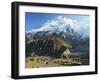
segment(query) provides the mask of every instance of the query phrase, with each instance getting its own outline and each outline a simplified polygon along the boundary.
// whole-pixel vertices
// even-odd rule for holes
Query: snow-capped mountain
[[[69,18],[67,18],[63,16],[59,16],[54,20],[50,20],[47,22],[42,26],[38,29],[33,29],[29,31],[26,32],[26,34],[37,35],[42,36],[46,35],[50,35],[54,33],[59,34],[64,33],[62,34],[65,38],[66,36],[67,35],[73,36],[74,34],[74,37],[76,33],[77,35],[81,33],[80,28],[80,26],[75,22],[76,21]],[[85,33],[84,36],[85,38]]]

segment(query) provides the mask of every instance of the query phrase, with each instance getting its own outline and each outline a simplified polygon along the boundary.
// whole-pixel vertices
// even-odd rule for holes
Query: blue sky
[[[65,16],[63,17],[69,18],[78,22],[78,24],[82,29],[83,27],[82,31],[84,28],[84,27],[88,26],[86,27],[89,28],[89,16],[87,15],[81,15],[67,14],[61,14],[47,13],[38,13],[30,12],[26,12],[25,15],[25,23],[26,31],[33,29],[38,29],[43,26],[47,21],[48,23],[48,20],[54,20],[55,19],[59,16]],[[85,31],[87,29],[83,30]]]

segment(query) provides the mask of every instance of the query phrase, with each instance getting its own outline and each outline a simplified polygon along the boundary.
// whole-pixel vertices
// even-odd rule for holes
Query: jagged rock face
[[[34,39],[31,41],[27,43],[26,44],[26,56],[31,56],[32,52],[33,53],[40,56],[49,56],[57,58],[60,58],[62,53],[68,48],[68,46],[62,39],[58,38],[45,38],[41,39]]]

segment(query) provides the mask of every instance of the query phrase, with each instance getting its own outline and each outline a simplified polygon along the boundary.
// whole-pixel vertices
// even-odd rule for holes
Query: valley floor
[[[53,67],[66,66],[74,66],[85,65],[89,65],[88,59],[81,59],[78,57],[74,57],[66,59],[58,58],[53,58],[46,56],[36,56],[34,57],[26,57],[25,62],[25,68],[36,68],[49,67]]]

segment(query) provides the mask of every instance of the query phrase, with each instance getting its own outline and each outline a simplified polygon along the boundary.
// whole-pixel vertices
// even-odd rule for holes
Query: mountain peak
[[[57,18],[53,20],[49,20],[45,23],[44,24],[43,26],[38,29],[33,29],[27,32],[34,32],[32,33],[39,31],[61,31],[66,32],[67,29],[74,29],[74,31],[78,31],[77,25],[76,27],[72,19],[64,17],[65,16],[58,16]]]
[[[80,26],[76,22],[76,21],[71,19],[71,18],[67,18],[67,17],[60,15],[60,16],[58,16],[54,19],[53,20],[49,20],[45,23],[42,26],[37,29],[32,29],[32,30],[26,32],[26,34],[29,33],[33,34],[33,35],[36,34],[37,32],[47,32],[48,31],[49,34],[56,32],[56,33],[63,32],[68,34],[73,35],[73,32],[76,32],[74,34],[77,33],[80,34],[82,32],[80,31]],[[43,33],[42,34],[43,34]],[[84,34],[83,34],[84,35]],[[65,36],[65,35],[64,35]],[[84,37],[85,37],[85,36]]]

